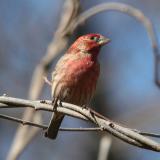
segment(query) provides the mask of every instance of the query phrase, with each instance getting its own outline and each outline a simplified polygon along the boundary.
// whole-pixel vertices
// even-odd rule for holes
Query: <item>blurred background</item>
[[[78,29],[76,34],[72,38],[71,43],[80,35],[93,32],[100,33],[110,38],[112,41],[109,45],[103,48],[99,59],[101,64],[101,74],[95,98],[93,100],[93,105],[97,111],[114,120],[129,127],[151,132],[155,132],[160,133],[159,120],[160,122],[159,110],[160,98],[160,89],[154,84],[154,62],[151,44],[145,30],[142,25],[133,18],[121,13],[115,12],[105,12],[97,15],[88,20],[83,26]],[[48,46],[52,38],[58,24],[64,0],[47,0],[43,1],[35,0],[0,0],[0,92],[1,95],[5,93],[10,96],[22,98],[27,98],[32,74],[35,67],[45,53]],[[100,134],[98,133],[81,133],[61,132],[55,142],[44,137],[42,131],[37,137],[36,137],[19,158],[24,160],[33,159],[48,160],[52,159],[59,160],[68,160],[72,159],[81,160],[96,160],[97,156]],[[143,160],[148,160],[152,159],[157,160],[160,158],[160,154],[155,152],[140,149],[125,143],[113,137],[113,142],[109,156],[109,160],[132,160],[136,159]],[[159,19],[160,15],[160,0],[117,0],[117,2],[124,2],[133,6],[141,10],[146,16],[150,18],[153,23],[158,39],[160,38],[160,23]],[[0,160],[5,160],[13,140],[18,124],[10,121],[0,119]],[[81,127],[90,125],[85,122],[70,118],[66,118],[62,126],[72,126]],[[85,1],[81,0],[82,10],[85,10],[96,4],[103,2],[111,2],[111,0],[95,0]],[[22,117],[23,109],[9,109],[0,111],[2,113],[18,117]],[[46,84],[41,99],[51,99],[49,87]],[[49,122],[49,113],[43,113],[44,123]]]

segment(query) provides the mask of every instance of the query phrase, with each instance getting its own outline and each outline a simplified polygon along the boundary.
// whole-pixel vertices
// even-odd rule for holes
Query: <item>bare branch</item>
[[[101,114],[96,114],[96,112],[92,112],[89,108],[83,108],[75,105],[62,102],[62,106],[59,104],[58,108],[57,106],[57,111],[65,114],[68,115],[86,120],[91,122],[95,124],[104,131],[106,131],[124,141],[135,146],[151,150],[158,151],[159,153],[160,149],[160,144],[138,133],[137,130],[135,130],[128,128],[122,126],[112,121],[107,118],[100,118],[104,116],[98,116]],[[40,102],[42,101],[34,101],[21,99],[9,97],[0,96],[0,108],[4,108],[7,105],[12,107],[13,108],[17,106],[28,107],[34,108],[36,110],[52,111],[52,108],[51,101],[46,101],[42,103]],[[1,105],[4,104],[4,106]]]
[[[45,130],[49,127],[46,125],[42,125],[40,124],[27,121],[13,117],[1,114],[0,113],[0,118],[3,119],[4,119],[20,123],[23,125],[28,125],[40,128],[44,130]],[[93,131],[91,132],[95,131],[97,132],[98,131],[104,131],[103,129],[98,127],[92,128],[61,128],[63,127],[59,128],[59,131],[70,131],[75,132],[73,131],[78,132],[76,131],[80,132]]]
[[[112,140],[110,135],[108,134],[103,134],[101,137],[99,147],[98,160],[107,160],[108,158],[109,153],[111,146]]]
[[[88,19],[97,14],[102,12],[111,11],[116,11],[120,12],[125,13],[135,18],[144,25],[145,28],[148,33],[149,37],[151,40],[152,45],[153,49],[157,50],[158,49],[158,45],[156,35],[154,32],[154,30],[151,21],[138,9],[131,6],[130,5],[116,2],[106,2],[108,3],[103,3],[95,6],[91,8],[79,15],[76,21],[73,21],[72,26],[73,24],[73,29],[74,31],[76,27]]]
[[[1,114],[0,113],[0,118],[3,119],[5,119],[20,123],[23,125],[27,125],[36,127],[44,129],[47,129],[47,126],[38,124],[36,123],[31,122],[23,120],[13,117]]]
[[[126,4],[115,2],[109,2],[105,3],[99,4],[91,8],[79,15],[77,19],[72,23],[72,29],[75,30],[77,26],[78,26],[83,23],[90,18],[95,15],[102,12],[111,11],[116,11],[124,13],[130,15],[130,16],[135,18],[141,23],[142,23],[146,30],[151,41],[152,46],[153,50],[154,58],[154,62],[155,66],[154,71],[154,79],[156,84],[160,87],[160,53],[158,45],[158,41],[155,33],[154,28],[150,20],[138,9]]]
[[[77,17],[79,11],[80,5],[79,0],[66,0],[64,3],[64,10],[63,10],[58,28],[53,38],[53,39],[49,45],[45,55],[35,69],[32,79],[29,92],[29,99],[33,99],[34,100],[38,98],[41,93],[42,89],[44,85],[44,81],[43,77],[47,75],[50,68],[52,64],[54,59],[60,52],[66,48],[70,36],[70,30],[68,29],[69,32],[66,32],[66,28],[69,28],[70,23]],[[16,160],[21,153],[28,144],[36,134],[39,130],[37,128],[33,128],[30,132],[30,134],[28,134],[27,130],[30,129],[26,126],[22,128],[21,125],[17,131],[17,132],[10,150],[8,154],[7,160]],[[29,108],[28,107],[24,114],[24,119],[31,120],[36,121],[34,122],[39,122],[41,121],[41,117],[40,113],[35,112]],[[26,138],[24,140],[23,136],[24,137]]]
[[[1,114],[0,113],[0,118],[3,119],[14,121],[22,124],[23,125],[28,125],[36,127],[41,128],[44,130],[47,129],[48,126],[47,125],[43,125],[36,123],[28,121],[27,121],[13,117]],[[89,128],[85,128],[79,127],[81,128],[61,128],[58,130],[63,131],[73,131],[71,132],[78,131],[78,132],[81,131],[85,132],[88,131],[97,131],[95,132],[99,131],[104,132],[103,128],[99,127]],[[140,130],[131,129],[134,131],[142,135],[148,136],[151,137],[160,138],[160,134],[146,132],[138,131]],[[4,104],[1,103],[0,106],[0,108],[13,108],[13,106],[11,106]],[[81,120],[81,118],[82,117],[77,114],[76,118],[80,118]],[[83,120],[86,120],[85,117],[81,116],[85,119]],[[19,107],[17,104],[16,108]],[[70,111],[71,115],[73,115],[72,112],[71,113]],[[45,111],[49,111],[51,110],[47,110]],[[74,114],[76,114],[75,112]]]
[[[142,135],[151,137],[160,138],[160,134],[153,133],[145,132],[136,130],[134,131]]]

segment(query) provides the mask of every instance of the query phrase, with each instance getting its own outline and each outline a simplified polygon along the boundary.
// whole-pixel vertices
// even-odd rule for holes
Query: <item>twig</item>
[[[28,121],[27,121],[13,117],[1,114],[0,113],[0,118],[3,119],[5,119],[17,122],[22,124],[23,125],[28,125],[40,128],[44,130],[47,129],[48,126],[47,125],[43,125],[36,123]],[[89,128],[81,128],[83,127],[77,128],[62,128],[62,127],[58,130],[63,131],[72,131],[72,132],[76,131],[81,132],[82,130],[82,132],[86,131],[84,132],[89,131],[97,131],[95,132],[99,131],[104,132],[103,128],[99,127]],[[145,132],[144,132],[137,130],[134,129],[132,130],[142,135],[148,136],[151,137],[160,138],[160,134]],[[9,107],[4,107],[5,108],[13,108],[13,106],[10,106],[3,104],[2,105],[1,103],[0,108],[4,108],[2,107],[4,106],[8,106]],[[76,118],[80,118],[77,114]],[[18,107],[20,106],[15,106]],[[49,111],[48,109],[47,111]]]
[[[136,132],[142,135],[151,137],[160,138],[160,134],[152,133],[140,131],[136,130]]]
[[[43,78],[46,83],[50,86],[53,84],[48,80],[46,76],[43,77]]]
[[[27,125],[37,127],[38,128],[47,129],[47,126],[38,124],[39,123],[35,123],[27,121],[13,117],[1,114],[0,113],[0,118],[3,119],[5,119],[20,123],[23,125]]]
[[[105,119],[101,118],[95,114],[96,112],[91,113],[89,108],[84,108],[74,105],[62,102],[62,106],[64,107],[59,106],[57,107],[57,111],[68,115],[86,120],[87,120],[95,124],[100,128],[105,131],[106,131],[124,141],[135,146],[143,148],[160,152],[160,144],[140,134],[136,131],[135,130],[124,127],[106,118]],[[42,103],[39,101],[34,101],[21,99],[9,97],[0,96],[0,104],[1,104],[0,108],[4,108],[7,105],[12,107],[13,108],[17,106],[28,107],[26,106],[36,109],[34,110],[39,110],[52,111],[52,108],[51,101],[45,101],[48,103]],[[4,104],[4,107],[1,105]]]

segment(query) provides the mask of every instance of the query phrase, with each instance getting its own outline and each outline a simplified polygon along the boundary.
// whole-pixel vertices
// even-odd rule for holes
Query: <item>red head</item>
[[[110,40],[99,34],[95,34],[91,33],[93,34],[88,34],[81,36],[74,42],[70,48],[67,53],[80,53],[78,52],[84,53],[88,53],[94,56],[94,55],[97,56],[97,54],[98,54],[101,47],[109,42]]]

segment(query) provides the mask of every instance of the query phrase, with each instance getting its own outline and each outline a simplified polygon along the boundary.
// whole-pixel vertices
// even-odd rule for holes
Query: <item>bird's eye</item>
[[[90,38],[90,39],[95,41],[98,42],[98,37],[93,36],[93,37]]]

